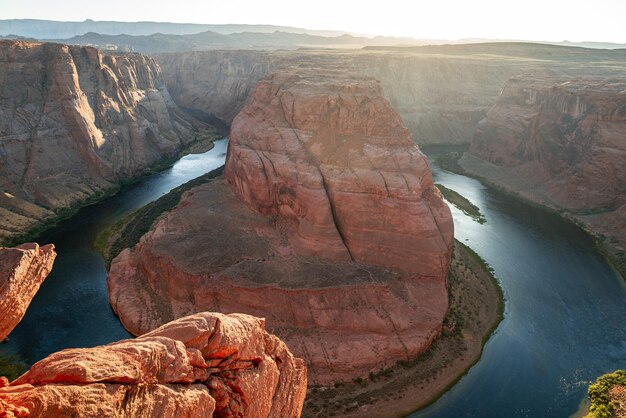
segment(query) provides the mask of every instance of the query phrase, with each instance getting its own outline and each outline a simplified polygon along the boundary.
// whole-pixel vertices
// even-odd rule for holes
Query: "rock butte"
[[[571,78],[525,75],[512,78],[507,82],[498,102],[478,126],[470,150],[471,156],[461,161],[464,168],[520,193],[527,198],[558,209],[564,209],[594,232],[606,235],[618,251],[626,249],[626,120],[626,78]],[[481,160],[491,164],[481,164]]]
[[[183,115],[171,99],[160,76],[160,69],[153,59],[138,54],[108,55],[94,48],[45,43],[31,43],[19,41],[0,41],[0,242],[7,241],[53,216],[59,209],[72,207],[82,201],[111,189],[120,181],[140,174],[164,157],[173,156],[186,144],[194,140],[203,124]]]
[[[109,275],[110,302],[127,329],[138,335],[174,318],[198,311],[242,312],[267,318],[268,327],[286,342],[296,355],[304,358],[309,368],[309,381],[325,384],[354,377],[394,364],[399,359],[410,359],[427,348],[440,332],[448,301],[446,280],[453,236],[451,213],[433,185],[427,159],[412,142],[397,113],[390,107],[377,80],[341,71],[320,71],[300,69],[298,73],[276,72],[259,81],[249,102],[233,122],[224,177],[188,191],[176,208],[163,216],[134,248],[125,250],[113,260]]]
[[[14,248],[6,248],[0,247],[0,341],[4,340],[23,317],[31,301],[37,292],[41,284],[50,272],[56,255],[53,244],[41,247],[35,243],[27,243]]]
[[[134,340],[126,340],[93,348],[61,350],[33,365],[31,369],[7,386],[0,381],[0,415],[7,417],[105,416],[110,417],[276,417],[300,417],[306,391],[306,368],[302,359],[294,358],[284,343],[264,330],[264,320],[241,314],[226,315],[204,312],[176,320]]]

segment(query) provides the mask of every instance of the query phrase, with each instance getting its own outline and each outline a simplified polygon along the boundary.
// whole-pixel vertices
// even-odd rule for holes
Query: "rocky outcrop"
[[[56,255],[53,244],[41,247],[35,243],[21,245],[15,248],[6,248],[0,247],[0,341],[4,340],[23,317],[32,299],[37,292],[41,284],[50,272]]]
[[[479,160],[468,157],[461,161],[466,170],[485,177],[534,201],[568,212],[592,231],[607,236],[623,251],[626,246],[626,169],[626,78],[557,78],[526,75],[513,78],[507,82],[498,102],[478,126],[470,150],[471,155]]]
[[[299,254],[339,261],[351,261],[372,264],[404,273],[445,279],[451,246],[452,230],[448,209],[433,185],[427,159],[412,143],[410,135],[398,115],[384,98],[378,81],[356,76],[303,74],[299,73],[274,73],[258,84],[250,101],[233,122],[225,173],[225,177],[240,199],[255,211],[267,216],[277,216],[289,231],[286,235],[290,245]]]
[[[302,70],[273,74],[260,81],[249,103],[233,121],[225,176],[188,191],[176,208],[162,217],[134,248],[124,250],[112,263],[109,278],[110,301],[126,328],[137,335],[179,316],[202,310],[241,312],[267,318],[268,327],[308,363],[310,381],[325,384],[358,376],[412,357],[427,349],[440,330],[447,307],[446,279],[453,236],[451,214],[433,185],[427,160],[415,146],[400,119],[383,96],[377,81],[341,71],[322,73]]]
[[[112,188],[120,181],[140,174],[164,157],[175,155],[183,145],[192,141],[200,124],[182,116],[171,99],[160,76],[160,69],[153,59],[136,54],[120,55],[107,55],[94,48],[44,43],[29,43],[18,41],[0,41],[0,242],[16,236],[77,203],[101,194]]]
[[[0,410],[8,417],[96,416],[119,417],[299,417],[306,392],[306,369],[301,359],[294,358],[284,343],[264,330],[264,320],[241,314],[226,315],[204,312],[174,321],[134,340],[126,340],[93,348],[64,350],[51,355],[32,366],[27,372],[7,386],[0,386]]]

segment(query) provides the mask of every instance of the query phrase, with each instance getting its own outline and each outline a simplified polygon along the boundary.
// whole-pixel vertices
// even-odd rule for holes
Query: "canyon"
[[[23,317],[32,299],[37,292],[41,284],[51,271],[56,254],[53,245],[40,246],[34,243],[27,243],[14,248],[6,248],[0,247],[0,342],[4,340],[20,321]]]
[[[47,43],[31,43],[19,41],[0,41],[0,242],[16,241],[27,232],[87,201],[97,199],[114,189],[121,182],[142,174],[162,159],[177,155],[183,146],[195,140],[206,126],[181,112],[171,99],[161,78],[159,67],[153,59],[138,54],[108,55],[94,48]]]
[[[416,146],[376,80],[339,69],[332,71],[315,68],[271,73],[258,83],[248,103],[233,121],[224,178],[217,178],[186,192],[177,207],[163,215],[133,248],[122,251],[112,262],[108,278],[110,302],[126,329],[138,335],[175,318],[199,311],[241,312],[266,318],[268,328],[286,342],[296,355],[307,361],[310,383],[330,384],[338,380],[366,375],[369,371],[393,365],[399,359],[409,360],[425,350],[440,333],[448,302],[446,281],[452,244],[453,227],[449,209],[432,183],[428,161]]]
[[[282,341],[265,331],[263,319],[240,314],[226,315],[204,312],[176,320],[136,339],[121,341],[93,348],[67,349],[53,354],[35,364],[25,373],[11,383],[0,380],[0,412],[7,417],[98,416],[121,417],[244,417],[264,418],[300,416],[306,391],[306,368],[301,359],[294,358]]]
[[[527,75],[512,78],[507,82],[497,103],[478,126],[469,151],[458,163],[468,172],[486,179],[537,203],[562,211],[601,239],[618,266],[626,266],[626,157],[626,78],[582,78],[540,77]]]
[[[503,85],[509,78],[525,73],[540,75],[579,76],[584,75],[607,76],[620,76],[626,64],[626,53],[620,50],[612,51],[521,43],[502,42],[477,44],[387,48],[381,47],[369,47],[359,50],[316,50],[278,51],[228,50],[194,51],[153,54],[161,66],[164,81],[175,102],[181,107],[212,120],[216,118],[229,125],[248,99],[255,84],[270,71],[311,67],[339,67],[378,79],[381,83],[386,97],[401,116],[406,127],[411,131],[414,141],[420,145],[470,143],[477,124],[497,101]]]
[[[449,300],[448,277],[453,231],[451,214],[433,183],[428,161],[414,144],[471,143],[470,152],[458,161],[464,171],[563,213],[606,242],[619,264],[625,246],[624,105],[623,53],[508,44],[414,48],[370,48],[358,51],[196,51],[153,55],[106,53],[90,47],[0,41],[0,242],[20,241],[22,234],[80,204],[98,199],[204,136],[210,125],[232,130],[224,175],[187,190],[175,208],[161,215],[137,244],[122,251],[113,261],[108,278],[109,301],[125,327],[140,338],[89,349],[72,349],[51,355],[12,384],[0,379],[0,405],[16,414],[183,415],[187,414],[299,416],[307,384],[336,386],[411,363],[445,332]],[[16,324],[54,261],[54,247],[25,244],[21,249],[0,249],[0,260],[16,260],[37,279],[19,284],[20,299],[7,330]],[[408,412],[414,405],[410,390],[403,400]],[[28,261],[43,256],[42,265]]]

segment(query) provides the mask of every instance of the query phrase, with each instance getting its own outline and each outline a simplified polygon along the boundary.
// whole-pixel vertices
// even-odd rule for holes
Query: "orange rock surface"
[[[109,278],[110,302],[127,329],[138,335],[172,319],[198,311],[242,312],[267,318],[268,328],[282,338],[309,366],[309,381],[326,384],[358,376],[412,357],[425,350],[439,333],[447,307],[446,281],[453,229],[450,212],[433,185],[427,160],[411,140],[397,115],[383,96],[378,81],[342,72],[318,74],[301,71],[270,75],[258,84],[252,98],[233,123],[225,177],[190,190],[175,209],[164,215],[134,248],[125,250],[112,262]]]
[[[0,415],[10,417],[104,416],[111,417],[296,417],[300,415],[306,391],[306,369],[301,359],[294,358],[284,343],[264,330],[264,320],[241,314],[226,315],[206,312],[176,320],[134,340],[126,340],[94,348],[64,350],[53,354],[42,360],[8,386],[0,387]]]
[[[198,129],[204,125],[182,114],[171,99],[160,76],[160,69],[153,59],[137,54],[120,54],[110,55],[91,47],[70,46],[59,44],[0,40],[0,242],[6,242],[51,217],[60,209],[73,207],[78,203],[114,188],[118,182],[141,174],[164,157],[173,157],[184,145],[194,141]]]
[[[48,245],[41,247],[35,243],[29,243],[13,248],[6,248],[0,247],[0,341],[4,340],[23,317],[32,299],[35,295],[43,281],[51,271],[56,254],[53,245]]]

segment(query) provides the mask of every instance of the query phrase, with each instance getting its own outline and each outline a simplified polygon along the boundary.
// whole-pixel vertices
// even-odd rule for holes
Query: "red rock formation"
[[[301,359],[294,358],[284,343],[264,330],[264,320],[241,314],[227,315],[206,312],[176,320],[134,340],[126,340],[94,348],[64,350],[53,354],[35,364],[30,370],[6,387],[0,387],[0,416],[56,417],[61,416],[153,417],[296,417],[300,415],[306,391],[306,369]]]
[[[626,246],[626,169],[626,78],[563,78],[528,76],[520,76],[509,80],[502,92],[500,99],[477,128],[470,150],[472,155],[491,164],[484,164],[466,158],[463,164],[466,169],[489,179],[540,203],[569,212],[592,231],[611,237],[614,245],[623,251]]]
[[[190,190],[175,209],[165,215],[132,249],[125,250],[112,262],[109,278],[110,302],[127,329],[137,335],[174,318],[198,311],[242,312],[267,318],[269,328],[286,341],[295,353],[307,360],[310,381],[327,384],[367,373],[414,356],[426,349],[438,334],[447,308],[446,278],[453,234],[450,212],[433,186],[427,159],[418,151],[375,80],[338,72],[319,75],[300,71],[298,75],[286,72],[269,76],[259,83],[251,100],[233,123],[225,177]]]
[[[160,69],[153,59],[136,54],[107,55],[94,48],[15,41],[0,41],[0,242],[24,232],[61,209],[113,188],[118,181],[140,174],[163,157],[172,156],[195,138],[194,125],[180,113],[170,97],[160,77]]]
[[[452,229],[449,213],[433,185],[427,160],[413,143],[399,116],[384,98],[379,82],[368,78],[334,76],[333,81],[326,81],[326,75],[302,77],[291,73],[277,73],[269,76],[258,84],[250,101],[233,122],[225,173],[225,178],[234,188],[240,199],[255,211],[270,216],[277,216],[290,226],[289,242],[298,254],[317,256],[339,261],[354,261],[378,265],[398,271],[445,278],[450,252]]]
[[[32,299],[37,292],[41,284],[51,270],[56,255],[53,244],[40,247],[37,243],[22,244],[15,248],[6,248],[0,247],[0,341],[4,340],[23,317]]]

